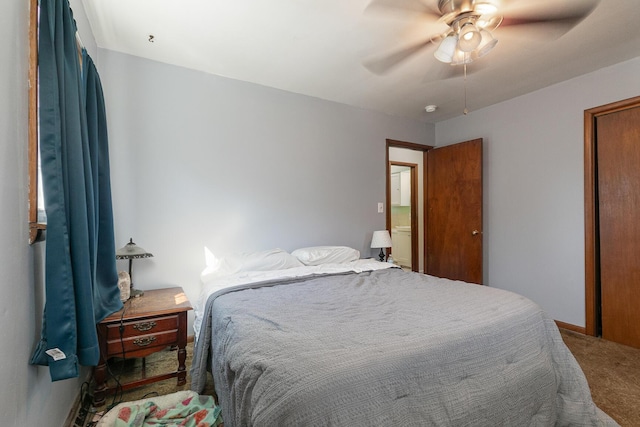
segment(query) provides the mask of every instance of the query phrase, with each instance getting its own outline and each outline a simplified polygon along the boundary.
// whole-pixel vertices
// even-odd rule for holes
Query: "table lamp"
[[[144,291],[135,289],[134,284],[132,278],[132,263],[133,259],[146,258],[154,257],[153,255],[134,243],[130,237],[130,242],[121,248],[116,251],[116,259],[129,259],[129,277],[131,278],[131,282],[130,289],[131,289],[130,296],[133,297],[139,297],[143,295]]]
[[[379,261],[384,261],[385,256],[383,248],[390,248],[392,245],[392,241],[388,230],[381,230],[379,231],[374,231],[371,243],[371,248],[380,248]]]

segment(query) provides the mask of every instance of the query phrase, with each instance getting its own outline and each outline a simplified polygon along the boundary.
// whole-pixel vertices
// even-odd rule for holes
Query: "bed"
[[[196,342],[191,373],[193,391],[202,392],[210,369],[226,426],[362,426],[385,425],[420,426],[432,425],[475,426],[618,425],[594,404],[583,372],[563,342],[555,323],[536,304],[521,296],[506,291],[404,271],[382,262],[346,257],[320,257],[320,261],[301,255],[318,254],[318,248],[305,248],[299,252],[278,254],[288,262],[267,263],[274,269],[258,270],[250,261],[243,271],[236,260],[233,268],[216,266],[214,274],[203,272],[203,292],[196,306]]]

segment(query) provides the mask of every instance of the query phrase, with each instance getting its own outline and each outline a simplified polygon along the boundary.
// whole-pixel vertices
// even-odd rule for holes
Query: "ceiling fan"
[[[399,9],[419,13],[447,26],[446,31],[428,36],[425,40],[387,55],[365,62],[365,67],[376,74],[383,74],[415,54],[430,47],[437,46],[434,55],[438,61],[452,65],[467,65],[485,56],[495,47],[498,42],[493,33],[499,27],[545,24],[544,33],[549,34],[549,25],[557,27],[553,34],[564,34],[592,12],[600,0],[566,0],[562,1],[518,0],[437,0],[437,10],[419,0],[373,0],[367,9]],[[538,37],[546,35],[538,33]]]

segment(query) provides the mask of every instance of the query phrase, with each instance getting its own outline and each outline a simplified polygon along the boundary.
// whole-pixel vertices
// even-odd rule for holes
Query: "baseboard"
[[[187,338],[187,343],[191,343],[194,342],[194,335],[188,335]]]
[[[80,390],[71,409],[65,421],[64,426],[67,427],[73,427],[75,426],[75,422],[81,406],[81,401],[82,399],[81,392]]]
[[[555,322],[558,327],[559,328],[586,335],[586,328],[567,323],[560,321],[555,320]]]

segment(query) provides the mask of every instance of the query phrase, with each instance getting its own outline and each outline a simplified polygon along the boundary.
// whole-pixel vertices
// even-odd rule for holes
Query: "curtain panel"
[[[40,10],[38,54],[39,58],[39,121],[41,166],[47,224],[46,240],[45,281],[46,300],[43,318],[42,335],[31,359],[31,364],[48,365],[53,381],[76,377],[79,373],[78,365],[97,366],[100,353],[95,325],[110,314],[122,308],[117,284],[118,278],[115,260],[115,247],[111,198],[106,119],[101,83],[95,65],[83,48],[80,62],[76,39],[76,26],[68,0],[40,0]]]

